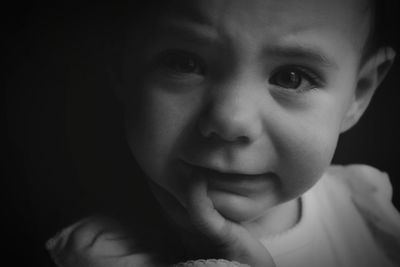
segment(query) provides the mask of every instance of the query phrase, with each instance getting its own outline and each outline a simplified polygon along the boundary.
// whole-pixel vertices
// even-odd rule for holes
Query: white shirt
[[[301,197],[302,209],[302,215],[298,224],[286,232],[261,241],[267,248],[278,267],[290,267],[335,266],[350,267],[361,266],[365,267],[372,266],[377,267],[398,266],[388,260],[390,252],[399,259],[400,253],[400,215],[391,203],[392,189],[387,175],[371,167],[363,165],[353,165],[346,167],[331,167],[316,185]]]

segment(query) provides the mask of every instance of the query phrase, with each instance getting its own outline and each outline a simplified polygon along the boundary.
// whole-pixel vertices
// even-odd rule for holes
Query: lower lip
[[[191,174],[206,179],[210,190],[217,190],[247,196],[256,194],[263,193],[270,188],[275,179],[274,180],[275,175],[272,173],[268,173],[256,175],[236,174],[227,173],[223,173],[209,169],[192,165],[190,164],[184,164],[191,169]]]

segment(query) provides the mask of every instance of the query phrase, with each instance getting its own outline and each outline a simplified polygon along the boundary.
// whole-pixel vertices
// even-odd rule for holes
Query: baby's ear
[[[344,132],[346,131],[356,124],[367,108],[374,93],[389,71],[396,55],[395,51],[390,47],[382,47],[376,52],[367,58],[367,59],[361,66],[359,70],[356,88],[351,105],[350,106],[343,121],[341,131]]]

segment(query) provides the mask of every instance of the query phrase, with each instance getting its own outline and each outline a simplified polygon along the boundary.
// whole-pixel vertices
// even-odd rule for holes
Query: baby
[[[400,216],[390,202],[391,187],[386,175],[371,167],[358,165],[343,167],[330,167],[339,135],[355,125],[366,109],[376,89],[390,68],[395,56],[394,49],[379,42],[375,28],[378,20],[376,2],[365,0],[197,0],[183,1],[175,0],[136,6],[142,8],[138,29],[129,31],[118,75],[116,93],[125,111],[126,136],[134,157],[141,168],[172,229],[177,232],[175,241],[182,244],[179,258],[168,260],[146,247],[127,229],[108,218],[91,217],[65,229],[47,244],[55,262],[61,267],[80,266],[243,266],[263,267],[274,266],[395,266],[400,263]]]

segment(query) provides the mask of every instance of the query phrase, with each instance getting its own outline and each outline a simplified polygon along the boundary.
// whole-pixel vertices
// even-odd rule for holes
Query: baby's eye
[[[269,83],[286,89],[290,89],[298,91],[303,91],[315,88],[321,86],[322,81],[320,77],[314,72],[303,67],[297,66],[290,66],[286,67],[280,68],[273,73],[269,80]]]
[[[205,66],[204,62],[200,58],[200,57],[193,53],[181,50],[171,50],[161,53],[158,57],[159,66],[166,71],[168,71],[178,75],[192,74],[203,75],[205,74]]]

